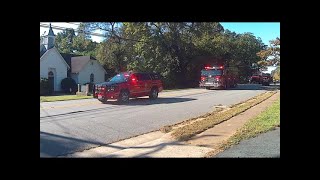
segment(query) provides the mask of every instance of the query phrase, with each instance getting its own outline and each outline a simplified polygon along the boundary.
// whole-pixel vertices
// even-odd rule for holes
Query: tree
[[[55,42],[57,48],[60,52],[65,53],[73,53],[73,40],[75,36],[75,32],[74,29],[70,28],[68,28],[62,31],[62,32],[57,34]]]
[[[271,40],[270,42],[270,46],[268,48],[264,49],[257,53],[257,54],[260,58],[263,63],[264,61],[264,64],[271,65],[280,65],[280,38],[277,37],[275,40]]]
[[[125,54],[126,56],[126,50],[124,46],[121,42],[117,40],[112,38],[113,39],[109,39],[99,44],[97,51],[97,58],[102,65],[106,65],[110,68],[116,69],[115,70],[117,73],[126,69],[126,59]]]
[[[85,27],[91,31],[98,29],[105,31],[106,40],[98,45],[97,52],[97,59],[105,66],[109,68],[113,68],[117,71],[128,70],[158,72],[164,77],[164,83],[166,87],[178,87],[195,86],[199,78],[201,69],[205,63],[223,63],[230,66],[239,67],[242,76],[248,76],[251,72],[251,64],[259,61],[257,53],[265,47],[260,38],[256,38],[253,34],[249,33],[239,34],[224,29],[220,23],[203,23],[183,22],[179,23],[159,22],[144,22],[126,23],[104,22],[102,23],[86,23]]]
[[[78,36],[84,36],[86,40],[87,39],[91,39],[90,30],[87,24],[88,23],[80,23],[77,29],[78,31]]]
[[[89,35],[87,35],[88,31],[86,30],[86,26],[81,23],[78,29],[79,33],[76,35],[74,29],[70,28],[65,29],[62,33],[58,33],[56,39],[56,46],[59,51],[63,53],[66,53],[84,55],[96,56],[96,51],[97,43],[91,40]]]
[[[257,38],[251,33],[244,33],[242,34],[237,34],[236,38],[235,39],[235,47],[233,47],[234,51],[232,59],[235,59],[236,63],[234,64],[239,67],[240,71],[240,76],[242,77],[246,77],[251,75],[252,71],[252,64],[256,64],[260,65],[258,63],[260,59],[257,55],[258,52],[262,50],[265,46],[261,39],[262,38]]]
[[[94,42],[90,39],[87,39],[86,36],[80,35],[78,35],[74,37],[72,45],[72,49],[75,54],[84,55],[96,56],[96,48],[98,43]]]
[[[273,79],[278,80],[280,80],[280,66],[276,68],[276,69],[271,72],[271,77],[272,75]]]

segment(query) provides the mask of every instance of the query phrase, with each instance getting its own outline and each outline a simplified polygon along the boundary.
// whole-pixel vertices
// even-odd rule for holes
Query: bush
[[[40,78],[40,95],[45,95],[49,94],[49,82],[47,78]]]
[[[61,87],[64,92],[67,93],[75,93],[77,90],[77,86],[76,82],[71,78],[70,77],[63,79],[61,82]],[[70,88],[71,88],[71,92],[70,92]]]

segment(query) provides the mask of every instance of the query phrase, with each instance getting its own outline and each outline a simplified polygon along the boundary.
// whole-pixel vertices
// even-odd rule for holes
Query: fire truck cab
[[[237,85],[237,74],[234,68],[232,68],[224,66],[205,66],[205,68],[201,70],[201,78],[199,83],[199,87],[209,89],[226,89],[234,87],[238,86]]]

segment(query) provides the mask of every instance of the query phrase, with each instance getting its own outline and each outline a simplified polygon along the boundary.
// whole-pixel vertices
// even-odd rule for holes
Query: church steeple
[[[55,36],[54,33],[52,29],[51,22],[49,25],[49,31],[48,36]]]
[[[51,22],[49,25],[49,29],[48,36],[47,34],[44,38],[44,44],[47,50],[48,50],[54,47],[55,43],[55,37],[54,33],[52,29]]]

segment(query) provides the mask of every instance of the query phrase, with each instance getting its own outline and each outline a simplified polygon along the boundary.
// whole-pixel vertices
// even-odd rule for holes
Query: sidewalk
[[[236,145],[225,151],[220,153],[213,157],[214,158],[257,158],[255,157],[262,158],[280,158],[280,128],[276,128],[276,130],[271,131],[261,134],[257,137],[241,141],[238,145]]]
[[[209,152],[217,148],[219,144],[233,135],[237,129],[241,127],[250,119],[258,115],[280,97],[280,91],[268,99],[242,113],[195,136],[189,140],[183,142],[174,140],[169,133],[164,133],[157,131],[149,133],[128,139],[107,145],[67,155],[66,157],[108,157],[106,158],[115,157],[150,157],[154,158],[181,157],[204,157]]]

